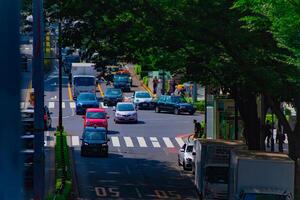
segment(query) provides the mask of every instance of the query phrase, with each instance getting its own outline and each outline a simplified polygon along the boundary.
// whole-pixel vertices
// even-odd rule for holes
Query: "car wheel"
[[[181,166],[180,160],[178,156],[178,166]]]
[[[118,124],[118,121],[116,120],[114,120],[115,124]]]
[[[186,170],[187,170],[186,166],[185,165],[185,161],[183,161],[183,169]]]
[[[180,113],[178,108],[175,108],[174,110],[174,114],[177,115],[181,114]]]
[[[160,110],[158,106],[156,108],[155,106],[155,111],[156,113],[160,113]]]

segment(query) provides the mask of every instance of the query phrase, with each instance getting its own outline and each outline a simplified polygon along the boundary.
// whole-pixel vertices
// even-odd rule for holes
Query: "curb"
[[[74,161],[74,149],[73,147],[69,147],[69,157],[71,161],[72,175],[72,188],[71,199],[79,199],[79,188],[78,184],[77,173]]]

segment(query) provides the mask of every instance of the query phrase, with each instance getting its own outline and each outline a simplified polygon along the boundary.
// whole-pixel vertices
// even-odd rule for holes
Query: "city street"
[[[64,75],[63,80],[63,121],[64,127],[69,136],[67,138],[69,146],[73,148],[73,158],[77,180],[79,197],[82,199],[198,199],[196,191],[193,184],[193,176],[191,172],[185,172],[177,165],[177,154],[178,150],[183,143],[187,135],[191,133],[193,129],[192,119],[196,119],[200,120],[203,116],[197,115],[192,116],[188,115],[177,115],[165,113],[156,113],[152,110],[138,110],[139,123],[135,124],[116,124],[113,122],[114,114],[111,107],[107,108],[100,101],[100,106],[106,108],[109,116],[109,131],[108,135],[111,140],[109,143],[109,154],[108,158],[98,157],[81,157],[80,152],[80,139],[83,128],[83,120],[81,116],[75,114],[75,103],[72,99],[71,89],[68,84],[68,79]],[[45,105],[47,105],[52,113],[53,123],[53,127],[56,127],[58,118],[58,80],[56,70],[45,80]],[[53,135],[54,131],[45,132],[45,146],[54,146],[55,143]],[[100,89],[105,92],[106,86],[103,82]],[[132,96],[132,93],[125,93],[124,96],[128,97]],[[100,100],[102,95],[99,91],[97,94]],[[133,87],[134,90],[138,90],[138,87]]]

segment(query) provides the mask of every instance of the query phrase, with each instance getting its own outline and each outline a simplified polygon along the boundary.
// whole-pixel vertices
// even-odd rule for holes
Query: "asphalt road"
[[[63,77],[63,124],[65,129],[68,133],[68,144],[72,147],[80,199],[198,199],[197,194],[193,185],[193,175],[189,172],[185,172],[177,164],[177,152],[184,139],[180,137],[192,133],[193,127],[192,119],[196,119],[200,120],[203,116],[197,115],[192,116],[186,115],[177,115],[162,113],[156,113],[150,110],[144,111],[138,110],[139,124],[115,124],[113,121],[114,114],[111,107],[106,109],[110,116],[109,125],[109,136],[111,140],[109,144],[109,158],[95,157],[80,157],[80,138],[83,128],[83,119],[75,114],[75,104],[71,98],[68,86],[68,82],[67,77]],[[45,80],[45,103],[53,114],[53,127],[57,127],[58,107],[58,82],[57,73],[55,72]],[[45,142],[46,146],[54,146],[53,131],[46,132]],[[106,91],[106,84],[101,84],[102,91]],[[125,96],[129,97],[133,93],[126,93]],[[133,87],[134,91],[140,88]],[[99,99],[101,97],[100,92],[98,92]]]

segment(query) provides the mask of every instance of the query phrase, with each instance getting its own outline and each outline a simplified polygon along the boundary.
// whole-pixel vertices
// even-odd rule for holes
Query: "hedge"
[[[140,75],[142,70],[141,67],[142,66],[137,64],[134,66],[134,70],[135,74]]]
[[[149,82],[148,77],[149,76],[144,76],[143,79],[143,84],[147,86],[148,86],[148,80]]]

